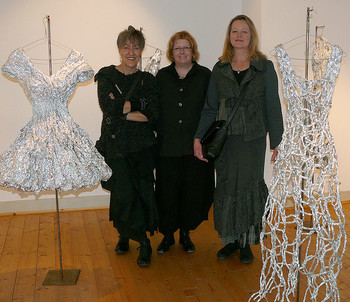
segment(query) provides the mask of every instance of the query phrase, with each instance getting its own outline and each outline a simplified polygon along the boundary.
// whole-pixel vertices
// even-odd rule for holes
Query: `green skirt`
[[[232,243],[239,239],[241,245],[250,244],[258,244],[261,230],[261,223],[267,198],[268,192],[264,179],[264,171],[266,147],[266,136],[246,143],[243,136],[235,135],[228,136],[220,156],[215,160],[215,165],[217,176],[217,183],[214,196],[214,220],[215,228],[218,232],[223,244]]]

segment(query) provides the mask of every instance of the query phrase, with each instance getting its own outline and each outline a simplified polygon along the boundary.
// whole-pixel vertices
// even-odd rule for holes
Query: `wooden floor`
[[[55,213],[48,213],[21,215],[0,216],[0,302],[19,301],[42,301],[47,302],[62,301],[66,302],[75,301],[87,302],[92,301],[153,301],[187,302],[198,301],[247,301],[252,293],[258,290],[261,265],[259,245],[252,248],[255,258],[254,262],[248,265],[240,264],[238,254],[227,260],[217,260],[216,253],[222,246],[213,227],[212,219],[202,224],[191,236],[196,246],[196,253],[186,254],[177,243],[168,253],[161,255],[156,254],[156,249],[162,238],[160,234],[153,235],[151,242],[153,248],[152,263],[149,268],[139,268],[136,263],[138,252],[136,242],[131,242],[130,253],[123,255],[115,255],[114,250],[118,235],[108,220],[108,209],[65,212],[60,213],[63,260],[63,269],[80,269],[80,275],[76,285],[64,286],[43,286],[42,283],[48,271],[59,267],[58,244]],[[348,246],[343,262],[343,268],[338,279],[338,285],[342,301],[350,301],[350,255]],[[350,219],[350,204],[344,204],[344,209],[348,222]],[[346,228],[347,234],[350,226],[347,222]]]

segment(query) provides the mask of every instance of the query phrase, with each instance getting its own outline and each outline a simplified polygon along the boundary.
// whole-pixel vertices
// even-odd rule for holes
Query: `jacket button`
[[[110,136],[114,139],[115,137],[114,133],[113,135]]]
[[[183,106],[181,105],[183,105],[180,101],[178,105],[181,107]]]
[[[183,123],[182,122],[182,120],[179,120],[179,124]]]
[[[183,88],[180,88],[181,93],[183,90]]]

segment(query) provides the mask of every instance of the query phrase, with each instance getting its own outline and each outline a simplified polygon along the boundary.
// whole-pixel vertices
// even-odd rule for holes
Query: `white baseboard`
[[[28,212],[32,212],[47,211],[56,210],[56,202],[55,198],[51,198],[47,199],[20,200],[9,201],[0,203],[0,213],[11,213]],[[77,209],[92,208],[109,206],[109,195],[101,195],[99,196],[94,196],[72,197],[59,198],[59,210],[66,209]]]

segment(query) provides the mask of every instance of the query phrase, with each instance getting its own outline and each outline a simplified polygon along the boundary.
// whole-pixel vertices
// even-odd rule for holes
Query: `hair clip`
[[[133,26],[129,25],[128,30],[128,31],[132,33],[136,31],[136,30]]]

